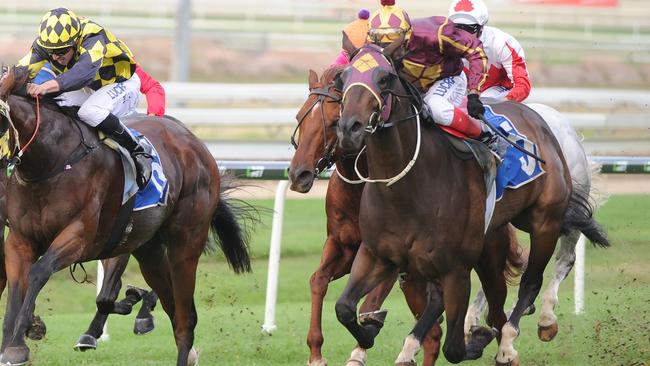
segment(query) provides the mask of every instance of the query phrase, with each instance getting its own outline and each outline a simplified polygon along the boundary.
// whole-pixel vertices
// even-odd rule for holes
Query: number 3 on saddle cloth
[[[501,199],[506,188],[516,189],[534,180],[545,172],[537,160],[525,154],[512,146],[509,146],[503,160],[497,168],[495,185],[496,191],[496,202]],[[537,146],[527,139],[527,137],[519,132],[508,118],[503,115],[494,113],[490,106],[485,105],[485,111],[484,116],[505,135],[508,136],[508,140],[515,143],[534,155],[539,156]]]
[[[135,167],[127,150],[118,145],[117,143],[109,139],[104,140],[104,143],[113,149],[119,152],[124,170],[124,174],[125,178],[122,204],[126,203],[135,193],[135,203],[133,211],[137,211],[156,206],[165,206],[167,202],[169,183],[164,173],[160,158],[155,148],[147,138],[136,130],[130,128],[131,133],[136,137],[147,153],[151,154],[152,158],[152,163],[151,167],[152,171],[151,178],[146,187],[138,191],[138,187],[135,178]]]

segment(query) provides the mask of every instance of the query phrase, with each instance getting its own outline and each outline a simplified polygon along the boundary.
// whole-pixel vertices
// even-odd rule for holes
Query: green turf
[[[322,200],[289,200],[286,204],[284,233],[277,313],[277,331],[271,336],[262,335],[260,331],[264,316],[264,298],[266,283],[266,256],[270,232],[270,215],[263,216],[267,227],[259,229],[253,240],[254,274],[234,276],[219,257],[204,257],[199,267],[196,298],[199,316],[195,345],[200,351],[201,365],[303,365],[308,355],[305,339],[308,326],[310,304],[308,279],[318,263],[324,236],[324,205]],[[560,332],[552,343],[541,343],[536,336],[537,314],[523,319],[520,338],[515,342],[523,365],[642,365],[650,359],[650,273],[647,269],[650,258],[648,239],[650,235],[650,196],[613,196],[598,213],[598,218],[608,230],[614,246],[609,250],[587,247],[586,284],[586,314],[579,316],[573,314],[572,280],[567,280],[561,288],[558,313]],[[131,333],[133,317],[113,316],[109,322],[110,341],[100,343],[98,350],[84,353],[73,352],[72,346],[93,316],[95,287],[91,284],[78,285],[71,281],[67,271],[62,271],[53,278],[40,295],[36,312],[42,315],[48,326],[48,336],[42,341],[30,343],[34,365],[168,365],[174,363],[176,353],[170,323],[159,306],[155,312],[157,328],[151,335],[135,336]],[[400,290],[395,290],[384,305],[389,311],[387,323],[369,355],[371,365],[391,365],[414,322],[405,307]],[[354,344],[353,339],[336,320],[333,308],[345,282],[345,277],[331,285],[324,307],[324,354],[332,365],[342,365]],[[488,347],[484,358],[469,365],[491,365],[497,346],[493,344]],[[144,284],[132,262],[124,283]],[[91,264],[86,267],[93,281],[95,267]],[[271,201],[254,201],[263,206],[272,207]],[[439,364],[448,364],[444,359]]]

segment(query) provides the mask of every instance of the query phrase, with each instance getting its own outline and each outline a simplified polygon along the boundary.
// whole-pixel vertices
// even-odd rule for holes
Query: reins
[[[381,179],[369,179],[369,177],[365,177],[359,172],[358,167],[358,160],[361,155],[366,148],[365,144],[358,154],[354,165],[355,173],[359,176],[360,180],[366,183],[386,183],[387,186],[390,186],[397,182],[405,176],[412,168],[416,161],[419,154],[421,143],[420,113],[415,106],[412,106],[415,112],[417,135],[416,145],[413,157],[412,158],[401,172],[395,176],[391,178]],[[410,116],[405,119],[411,118],[414,116]],[[398,121],[406,120],[402,119]]]
[[[98,145],[92,145],[87,142],[78,121],[72,119],[80,135],[80,144],[75,148],[62,165],[43,176],[35,179],[16,176],[19,180],[25,183],[33,183],[45,180],[57,175],[71,168],[74,164],[78,162],[95,149]],[[14,132],[16,147],[18,151],[14,156],[10,157],[7,167],[7,171],[10,172],[17,166],[21,164],[21,158],[35,139],[41,127],[40,102],[40,96],[36,96],[36,125],[33,134],[25,145],[21,147],[20,144],[19,134],[10,116],[10,107],[8,102],[0,100],[0,113],[8,119],[10,125]]]

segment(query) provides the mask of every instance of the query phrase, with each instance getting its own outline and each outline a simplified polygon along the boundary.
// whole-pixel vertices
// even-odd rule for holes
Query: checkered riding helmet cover
[[[37,42],[40,46],[49,49],[58,49],[73,46],[79,38],[80,30],[80,23],[79,19],[75,13],[65,8],[59,8],[48,11],[41,20]]]

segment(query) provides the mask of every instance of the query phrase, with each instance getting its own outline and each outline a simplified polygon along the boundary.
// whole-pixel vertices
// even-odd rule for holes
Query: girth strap
[[[135,203],[135,194],[123,205],[121,207],[118,213],[115,223],[111,232],[108,240],[98,258],[107,258],[111,252],[115,249],[122,239],[126,228],[132,216]]]

